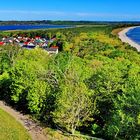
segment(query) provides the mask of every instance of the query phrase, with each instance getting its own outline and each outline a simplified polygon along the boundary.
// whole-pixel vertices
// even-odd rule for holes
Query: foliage
[[[39,113],[43,105],[43,100],[45,100],[46,86],[45,80],[44,82],[41,77],[43,76],[46,70],[45,68],[46,68],[45,64],[47,64],[47,62],[48,54],[45,52],[40,50],[36,50],[34,51],[29,53],[28,51],[25,51],[24,54],[19,55],[19,58],[17,58],[17,62],[16,63],[13,67],[10,72],[11,80],[11,87],[10,85],[11,93],[11,98],[14,102],[19,103],[24,107],[28,106],[26,107],[33,113]]]
[[[92,103],[90,97],[90,92],[87,88],[85,84],[82,82],[87,75],[81,71],[81,67],[81,63],[78,64],[77,61],[71,60],[75,62],[73,63],[72,61],[69,65],[68,68],[69,69],[64,72],[64,81],[62,81],[60,88],[60,93],[58,93],[56,103],[56,108],[54,112],[53,111],[54,122],[59,125],[63,128],[65,128],[70,132],[73,134],[74,134],[77,127],[82,125],[82,123],[88,119],[91,114],[91,109]],[[83,68],[82,70],[85,69],[87,68]]]
[[[138,52],[127,44],[121,42],[116,36],[111,34],[112,29],[116,26],[83,26],[83,27],[64,29],[43,30],[31,31],[26,31],[6,32],[2,35],[18,35],[22,34],[33,37],[37,35],[43,36],[50,39],[55,36],[57,39],[56,45],[60,45],[59,54],[50,56],[45,50],[40,49],[28,50],[15,46],[0,46],[0,53],[0,98],[3,98],[17,106],[21,110],[33,115],[43,122],[54,128],[60,128],[64,131],[72,133],[76,131],[93,136],[101,137],[105,139],[114,139],[118,140],[129,139],[140,139],[139,129],[140,131],[140,102],[139,104],[140,96],[140,56]],[[116,27],[120,27],[123,25],[119,25]]]

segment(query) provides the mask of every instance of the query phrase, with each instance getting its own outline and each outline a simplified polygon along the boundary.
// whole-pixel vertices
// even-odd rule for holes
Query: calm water
[[[0,31],[13,30],[22,30],[37,29],[42,29],[57,28],[66,28],[71,27],[73,26],[59,25],[8,25],[4,26],[0,26]]]
[[[135,27],[137,28],[131,29],[125,34],[129,37],[129,38],[138,44],[140,44],[140,27]]]

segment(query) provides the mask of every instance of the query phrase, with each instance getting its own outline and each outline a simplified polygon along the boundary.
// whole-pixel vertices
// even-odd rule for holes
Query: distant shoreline
[[[139,27],[140,27],[140,26],[132,26],[134,27],[130,27],[126,28],[118,33],[119,37],[121,40],[121,41],[129,44],[133,47],[136,48],[140,53],[140,45],[135,42],[129,38],[126,34],[129,30]]]

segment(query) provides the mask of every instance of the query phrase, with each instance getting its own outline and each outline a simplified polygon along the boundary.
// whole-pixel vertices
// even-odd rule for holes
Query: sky
[[[78,21],[79,20],[100,21],[140,21],[140,0],[1,0],[0,3],[0,20],[74,20]]]

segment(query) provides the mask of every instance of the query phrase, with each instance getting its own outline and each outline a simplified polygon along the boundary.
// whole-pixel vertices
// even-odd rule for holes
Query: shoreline
[[[140,26],[132,26],[134,27],[130,27],[126,28],[118,33],[119,37],[123,43],[124,42],[127,43],[131,46],[135,48],[140,52],[140,45],[135,42],[129,38],[126,34],[128,31],[137,27],[140,27]]]

